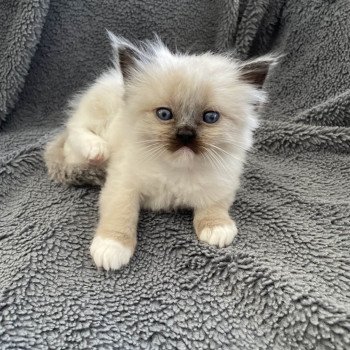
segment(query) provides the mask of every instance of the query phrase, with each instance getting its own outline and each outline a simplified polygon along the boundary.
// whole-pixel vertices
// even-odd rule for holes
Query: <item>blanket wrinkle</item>
[[[179,0],[173,1],[151,0],[76,0],[0,1],[0,349],[123,349],[326,350],[346,350],[350,348],[350,61],[349,55],[350,5],[348,0],[325,1],[289,0]],[[61,130],[65,120],[64,111],[69,97],[84,87],[110,64],[111,55],[105,27],[132,40],[150,38],[157,32],[170,47],[194,52],[232,50],[240,59],[271,52],[284,53],[280,62],[268,76],[265,85],[269,98],[262,111],[254,145],[249,153],[237,198],[230,211],[237,222],[238,235],[230,247],[219,249],[198,242],[193,231],[191,211],[156,213],[142,209],[138,228],[138,246],[130,264],[115,272],[97,271],[89,254],[89,246],[97,221],[99,188],[86,186],[70,187],[52,182],[48,178],[42,157],[43,147],[50,138]]]
[[[49,6],[49,0],[37,0],[31,1],[26,0],[13,3],[0,2],[1,23],[0,32],[1,36],[0,47],[0,123],[13,108],[21,90],[23,88],[30,64],[40,38],[41,32]]]

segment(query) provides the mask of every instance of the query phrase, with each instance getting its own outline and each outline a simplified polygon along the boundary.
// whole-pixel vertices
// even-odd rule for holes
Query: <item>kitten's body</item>
[[[236,227],[228,213],[238,187],[246,150],[251,146],[253,129],[257,126],[254,105],[262,100],[263,94],[249,82],[253,69],[242,70],[238,63],[227,57],[212,54],[194,55],[174,55],[159,42],[140,49],[136,48],[129,43],[112,37],[121,65],[104,74],[84,93],[75,100],[66,130],[49,145],[46,151],[46,160],[50,175],[62,182],[78,183],[76,176],[85,176],[93,171],[107,169],[107,177],[100,198],[100,220],[91,250],[95,263],[107,269],[115,269],[127,263],[132,255],[136,244],[136,231],[139,208],[143,207],[155,210],[185,207],[194,209],[194,227],[200,240],[222,247],[231,243],[237,231]],[[214,125],[202,121],[204,114],[214,110],[220,111],[220,120]],[[161,120],[156,117],[159,108],[172,112],[170,120]],[[262,73],[266,75],[268,65],[272,62],[265,59],[256,62],[264,65]],[[185,135],[190,134],[190,143]],[[96,182],[101,183],[100,175]]]

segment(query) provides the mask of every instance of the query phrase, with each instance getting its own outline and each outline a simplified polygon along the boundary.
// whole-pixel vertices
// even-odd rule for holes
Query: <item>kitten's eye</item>
[[[203,120],[205,123],[212,124],[217,122],[220,116],[221,115],[217,112],[213,111],[208,111],[203,114]]]
[[[158,118],[164,121],[165,121],[169,120],[173,118],[173,115],[170,109],[164,108],[158,108],[156,111]]]

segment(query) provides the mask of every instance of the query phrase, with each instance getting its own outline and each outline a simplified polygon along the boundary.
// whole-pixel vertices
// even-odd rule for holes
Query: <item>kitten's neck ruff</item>
[[[241,152],[233,154],[223,154],[214,156],[205,152],[201,154],[196,154],[190,149],[186,147],[182,147],[177,151],[173,153],[164,150],[164,153],[158,152],[160,153],[159,157],[149,158],[141,151],[135,161],[136,164],[143,164],[140,168],[156,170],[165,174],[177,173],[180,177],[182,173],[185,176],[195,175],[202,176],[213,176],[228,177],[239,169],[241,169],[245,160],[245,154]]]

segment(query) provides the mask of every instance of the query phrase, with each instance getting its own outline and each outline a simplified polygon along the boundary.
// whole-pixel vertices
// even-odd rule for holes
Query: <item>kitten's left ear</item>
[[[142,54],[140,50],[128,40],[122,37],[118,37],[111,32],[107,30],[107,33],[111,43],[113,51],[114,57],[114,63],[118,65],[121,72],[125,81],[128,79],[133,68],[136,64],[137,60],[140,60]]]
[[[240,74],[240,78],[244,81],[255,85],[261,88],[264,82],[270,68],[277,64],[280,57],[272,55],[266,55],[250,60],[241,63],[239,67]]]

